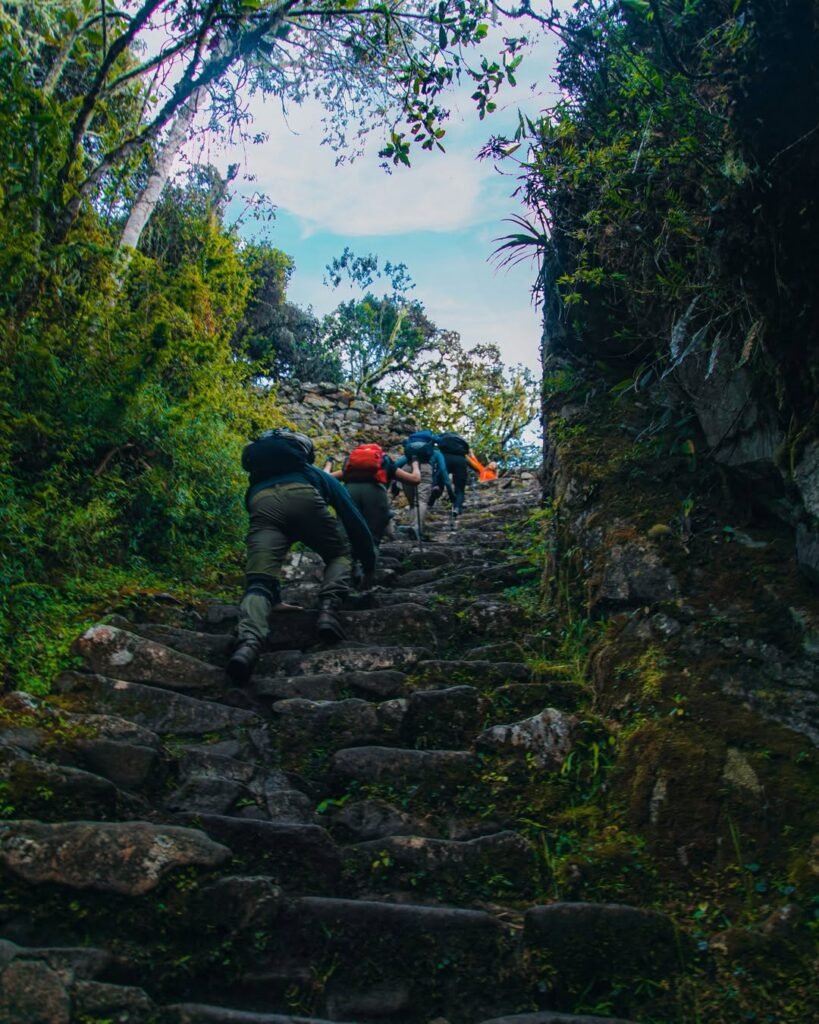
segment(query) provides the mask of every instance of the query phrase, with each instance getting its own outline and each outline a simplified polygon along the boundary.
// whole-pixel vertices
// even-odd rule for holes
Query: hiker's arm
[[[470,450],[465,457],[468,463],[476,472],[481,473],[485,467],[480,462],[472,450]]]
[[[413,462],[411,471],[395,466],[394,478],[410,484],[418,484],[421,480],[420,468],[418,462]]]

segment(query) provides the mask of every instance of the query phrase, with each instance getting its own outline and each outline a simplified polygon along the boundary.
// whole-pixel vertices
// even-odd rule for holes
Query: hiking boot
[[[261,652],[261,643],[257,640],[252,638],[241,641],[234,651],[226,667],[227,674],[233,683],[237,685],[243,685],[247,683],[251,676],[256,662]]]
[[[336,643],[346,639],[346,633],[337,612],[337,602],[333,599],[325,598],[320,601],[317,623],[317,631],[321,640],[328,643]]]

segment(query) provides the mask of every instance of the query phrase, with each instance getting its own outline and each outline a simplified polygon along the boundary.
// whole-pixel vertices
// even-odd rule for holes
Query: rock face
[[[216,602],[174,625],[119,619],[89,627],[74,647],[82,667],[60,674],[49,699],[16,693],[0,698],[0,1016],[12,1024],[330,1024],[491,1024],[596,1024],[601,1021],[675,1020],[703,966],[687,975],[689,944],[670,917],[653,908],[687,862],[679,905],[691,906],[690,888],[703,867],[717,873],[731,837],[723,834],[728,817],[749,837],[761,804],[773,816],[804,764],[767,735],[771,764],[756,758],[742,704],[811,690],[805,667],[819,655],[819,620],[802,594],[790,601],[791,647],[742,631],[742,608],[724,610],[731,629],[711,629],[708,649],[693,626],[703,605],[688,602],[691,577],[670,548],[618,510],[609,524],[593,519],[604,485],[587,479],[566,483],[564,510],[579,533],[571,554],[583,571],[589,635],[603,639],[592,653],[592,679],[582,679],[573,633],[520,598],[520,580],[539,574],[510,540],[539,498],[534,478],[521,476],[470,491],[458,531],[434,508],[424,552],[405,539],[384,546],[380,586],[342,609],[351,639],[335,647],[320,647],[314,637],[315,561],[300,557],[290,564],[288,585],[305,596],[309,608],[279,629],[249,687],[234,689],[223,672],[237,608]],[[717,695],[732,710],[715,739],[682,676],[663,678],[677,653],[690,673],[701,658]],[[298,399],[330,427],[381,414],[349,396],[306,386]],[[758,933],[769,943],[797,941],[799,913],[771,913]],[[815,843],[791,872],[809,874],[816,861]],[[768,558],[767,548],[741,548],[744,557]],[[617,815],[609,825],[603,819],[610,793]],[[635,705],[643,717],[637,725],[624,717]],[[603,632],[593,615],[614,615]],[[620,1016],[588,1015],[589,1004]]]

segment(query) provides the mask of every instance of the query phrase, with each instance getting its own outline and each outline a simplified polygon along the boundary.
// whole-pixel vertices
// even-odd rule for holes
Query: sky
[[[550,77],[557,47],[552,36],[540,37],[517,71],[518,87],[502,89],[497,110],[481,121],[469,99],[470,87],[451,94],[452,111],[443,141],[447,152],[411,154],[412,166],[395,168],[391,174],[381,168],[377,153],[384,140],[376,134],[370,141],[367,151],[353,162],[336,166],[336,153],[322,144],[321,109],[311,103],[289,109],[286,119],[277,103],[253,103],[254,130],[269,134],[266,142],[202,155],[222,169],[239,162],[238,191],[263,191],[278,209],[267,239],[294,259],[295,269],[288,290],[288,299],[321,315],[360,292],[343,285],[334,290],[323,285],[326,265],[348,247],[357,255],[376,254],[380,262],[405,263],[416,287],[410,295],[422,302],[429,317],[439,328],[458,331],[466,348],[481,343],[496,343],[507,365],[524,364],[537,373],[541,315],[531,302],[535,268],[529,261],[505,271],[489,260],[500,236],[514,229],[505,219],[526,211],[512,194],[517,184],[513,165],[502,175],[490,162],[477,160],[478,151],[491,134],[512,135],[518,124],[518,108],[532,116],[555,102],[556,93]],[[256,229],[245,219],[241,229],[249,238]]]

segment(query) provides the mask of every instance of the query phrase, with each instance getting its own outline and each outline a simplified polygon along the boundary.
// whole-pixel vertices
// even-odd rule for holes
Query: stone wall
[[[284,414],[296,427],[309,435],[316,445],[318,464],[329,455],[339,460],[360,443],[376,442],[394,456],[401,454],[403,442],[407,435],[418,428],[414,420],[400,417],[392,406],[382,403],[376,404],[356,394],[351,390],[331,383],[314,383],[292,381],[279,384],[277,393],[279,404]]]

